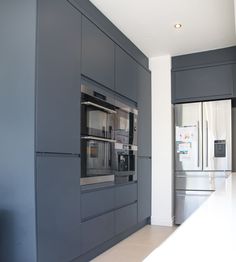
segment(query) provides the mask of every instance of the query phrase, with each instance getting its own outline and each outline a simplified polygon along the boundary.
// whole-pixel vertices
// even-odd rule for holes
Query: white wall
[[[173,218],[173,195],[172,191],[173,187],[172,162],[172,116],[171,93],[171,57],[167,55],[165,56],[156,57],[150,59],[150,69],[152,72],[152,212],[151,223],[155,225],[171,226]]]

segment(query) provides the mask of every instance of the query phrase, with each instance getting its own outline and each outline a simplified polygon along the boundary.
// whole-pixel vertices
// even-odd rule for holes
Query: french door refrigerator
[[[231,100],[220,100],[222,101],[204,102],[180,104],[175,105],[175,224],[180,224],[198,208],[222,182],[231,170],[232,166],[232,139]]]

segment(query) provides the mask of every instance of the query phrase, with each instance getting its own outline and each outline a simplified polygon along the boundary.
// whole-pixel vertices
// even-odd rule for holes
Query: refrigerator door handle
[[[209,132],[208,128],[209,129],[208,125],[208,121],[206,121],[206,167],[208,167],[208,153],[209,155],[208,143],[209,137],[208,139],[209,134],[208,130]]]
[[[178,190],[180,191],[176,191],[176,197],[199,197],[204,196],[208,197],[209,196],[213,193],[214,193],[214,190],[204,190],[206,191],[198,190],[200,191],[195,190],[189,191],[190,190],[186,191],[182,191]]]

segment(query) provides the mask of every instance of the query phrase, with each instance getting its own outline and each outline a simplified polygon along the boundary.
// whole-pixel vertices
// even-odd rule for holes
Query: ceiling
[[[90,0],[95,6],[119,28],[125,35],[149,57],[153,57],[167,54],[174,55],[184,54],[214,49],[236,45],[235,23],[234,12],[234,0]],[[175,23],[180,23],[183,25],[181,29],[177,30],[173,27]]]

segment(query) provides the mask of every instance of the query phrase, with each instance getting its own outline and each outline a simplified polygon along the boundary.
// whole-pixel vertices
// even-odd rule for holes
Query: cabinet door
[[[115,211],[115,234],[119,234],[129,229],[133,226],[137,224],[137,203],[134,203],[134,204],[121,208]]]
[[[138,222],[140,222],[147,218],[151,216],[151,159],[147,158],[138,158]]]
[[[85,17],[83,15],[82,20],[82,74],[104,85],[109,88],[114,89],[114,45],[113,41],[104,34],[96,25],[91,22]]]
[[[116,187],[115,190],[115,207],[117,208],[130,204],[135,203],[133,202],[137,201],[137,183],[132,183],[134,184],[121,185]]]
[[[86,219],[103,214],[104,213],[110,211],[114,209],[114,188],[105,188],[107,189],[98,190],[91,192],[87,192],[82,194],[81,197],[81,213],[82,219]]]
[[[117,92],[121,94],[134,101],[137,101],[137,88],[139,80],[139,74],[138,65],[133,58],[120,48],[120,47],[116,46],[116,59],[115,57],[116,63],[115,69],[116,73],[116,83],[115,88]]]
[[[233,82],[234,86],[233,87],[233,97],[236,98],[236,64],[234,64],[232,65],[233,75]]]
[[[141,156],[145,156],[150,157],[151,155],[151,73],[147,71],[140,66],[139,68],[140,74],[140,79],[138,87],[138,108],[139,112],[138,119],[138,155]]]
[[[95,218],[87,221],[81,224],[81,252],[84,253],[92,249],[110,239],[115,236],[114,235],[114,212],[110,212],[110,213],[105,214]]]
[[[80,153],[80,70],[81,30],[81,14],[66,1],[62,0],[55,1],[51,0],[38,0],[38,33],[37,72],[37,84],[36,99],[37,107],[36,111],[37,117],[36,123],[37,131],[37,140],[36,151],[41,152],[74,153]]]
[[[80,250],[79,242],[80,238],[80,159],[76,157],[50,157],[38,156],[37,159],[36,179],[37,193],[37,228],[38,254],[39,262],[59,262],[70,261],[75,257],[79,256]]]
[[[214,66],[202,68],[192,69],[172,72],[172,76],[173,80],[172,85],[173,98],[173,102],[198,101],[213,99],[227,98],[232,97],[233,93],[233,80],[232,65],[222,65],[218,66]]]

